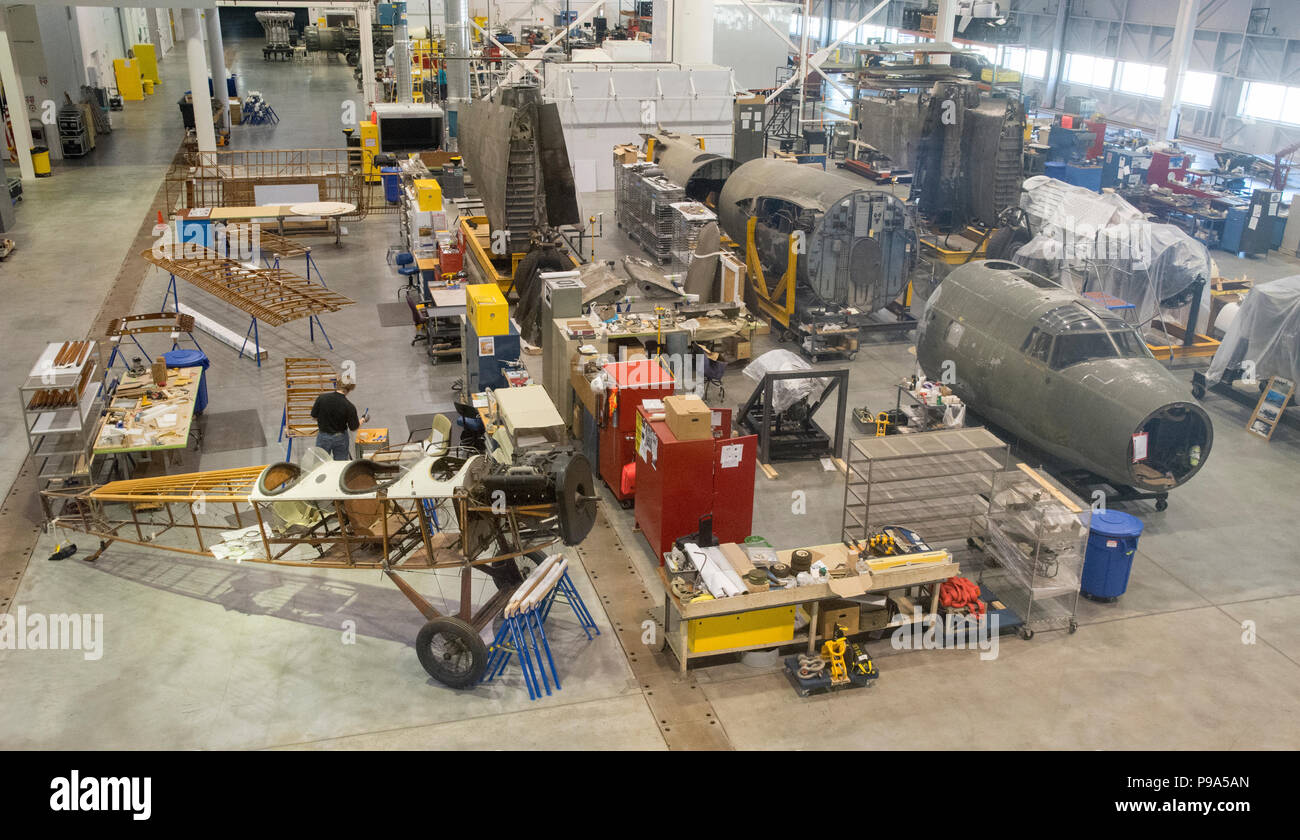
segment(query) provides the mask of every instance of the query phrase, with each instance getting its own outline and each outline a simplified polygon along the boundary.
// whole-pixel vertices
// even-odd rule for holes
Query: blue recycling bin
[[[199,367],[203,370],[197,394],[195,413],[202,414],[207,404],[207,371],[210,365],[210,361],[204,352],[199,350],[183,349],[176,349],[163,354],[163,358],[169,368]]]
[[[231,73],[226,80],[226,85],[228,97],[233,98],[237,96],[237,87],[236,74]],[[208,82],[208,90],[210,98],[215,96],[213,79],[209,75]]]
[[[380,171],[384,189],[384,193],[386,201],[391,204],[395,204],[399,201],[400,195],[400,179],[399,175],[400,169],[397,167],[381,167]]]
[[[1103,602],[1115,602],[1126,590],[1139,538],[1144,526],[1140,520],[1129,514],[1109,510],[1093,514],[1082,573],[1081,594],[1092,600]]]

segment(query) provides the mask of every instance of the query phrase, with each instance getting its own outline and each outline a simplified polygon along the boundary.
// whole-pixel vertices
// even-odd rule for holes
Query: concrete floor
[[[103,613],[106,651],[98,662],[74,652],[0,651],[0,747],[257,748],[664,748],[664,737],[585,573],[574,575],[603,632],[590,643],[560,611],[556,628],[564,690],[530,703],[517,673],[468,693],[452,691],[426,678],[410,646],[421,621],[403,597],[378,575],[236,565],[114,545],[97,564],[44,562],[59,535],[43,535],[13,603],[33,613]],[[1300,731],[1286,723],[1300,710],[1300,523],[1287,515],[1300,489],[1300,437],[1284,427],[1269,444],[1245,434],[1246,409],[1213,395],[1205,403],[1217,427],[1213,453],[1197,479],[1174,493],[1164,514],[1145,504],[1127,507],[1147,523],[1128,592],[1115,606],[1080,601],[1078,633],[1043,632],[1030,642],[1004,637],[996,660],[982,661],[974,651],[892,651],[886,641],[871,645],[883,676],[872,690],[798,700],[779,672],[723,662],[691,671],[732,745],[741,748],[1231,748],[1300,746]],[[397,300],[398,278],[383,260],[397,217],[377,215],[350,226],[342,245],[316,240],[315,255],[327,283],[357,303],[323,319],[335,348],[309,342],[303,323],[260,332],[272,358],[260,368],[200,334],[212,362],[204,453],[188,453],[171,471],[253,465],[283,458],[278,432],[284,357],[317,355],[358,366],[357,404],[401,437],[409,415],[449,410],[458,365],[429,366],[422,349],[409,347],[410,327],[380,327],[376,304]],[[162,61],[166,94],[128,107],[112,153],[92,167],[58,166],[55,177],[30,186],[18,215],[20,247],[0,275],[22,304],[5,310],[15,362],[0,372],[10,392],[46,340],[81,334],[122,259],[182,132],[173,100],[185,86],[183,56],[175,52]],[[283,118],[277,127],[234,127],[233,145],[289,148],[340,146],[334,108],[356,95],[350,69],[340,63],[264,64],[259,41],[231,44],[228,61],[245,89],[261,90]],[[833,542],[839,533],[844,479],[815,463],[781,464],[777,481],[759,476],[753,529],[781,547]],[[851,405],[892,406],[893,383],[911,372],[915,360],[904,342],[866,345],[850,368]],[[652,557],[631,517],[608,498],[604,509],[650,591],[659,597]],[[1241,263],[1216,252],[1224,277],[1245,273],[1259,281],[1300,273],[1300,263],[1275,256]],[[182,284],[181,300],[236,330],[247,325],[241,314]],[[0,479],[13,480],[24,444],[10,405]],[[597,257],[613,259],[631,249],[608,214]],[[135,311],[155,310],[167,280],[154,272],[143,283]],[[742,403],[752,386],[735,365],[726,377],[727,405]],[[453,580],[426,574],[415,583],[433,601],[454,592]],[[611,194],[583,196],[584,213],[612,210]],[[806,515],[791,514],[791,493],[806,493]],[[79,240],[75,267],[56,257]],[[1255,643],[1243,643],[1243,621],[1255,622]],[[345,621],[356,622],[355,644],[344,639]],[[760,336],[755,354],[772,346]]]

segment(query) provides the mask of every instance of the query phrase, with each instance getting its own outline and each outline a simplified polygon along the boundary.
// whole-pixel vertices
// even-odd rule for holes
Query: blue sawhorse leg
[[[537,684],[537,679],[532,667],[531,658],[524,639],[518,616],[513,616],[505,620],[511,629],[514,647],[519,659],[529,693],[530,699],[534,700],[540,698],[541,692]]]
[[[260,341],[258,335],[258,322],[256,317],[252,317],[250,324],[240,348],[238,357],[242,358],[250,333],[254,341],[254,357],[257,365],[260,369],[261,363],[261,354]]]
[[[329,338],[320,320],[318,315],[311,315],[309,318],[309,335],[310,339],[314,344],[314,334],[317,327],[325,339],[329,348],[333,350],[332,342]]]
[[[546,666],[542,659],[542,652],[537,640],[537,636],[534,632],[534,624],[532,618],[533,609],[521,614],[520,620],[527,631],[532,647],[532,657],[536,662],[547,696],[552,694],[549,677],[547,677]]]
[[[555,664],[549,646],[549,642],[542,626],[539,611],[534,609],[528,612],[525,618],[536,628],[536,635],[540,637],[556,690],[562,690]],[[543,672],[545,678],[545,663],[541,663],[539,653],[539,667]]]
[[[180,313],[178,298],[176,277],[171,273],[168,287],[164,294],[161,309],[163,312],[167,311],[167,303],[168,297],[171,297],[173,302],[173,311]]]

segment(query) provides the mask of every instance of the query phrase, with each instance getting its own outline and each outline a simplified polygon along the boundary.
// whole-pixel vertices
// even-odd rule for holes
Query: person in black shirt
[[[355,387],[355,383],[342,383],[336,390],[322,394],[315,400],[310,415],[317,421],[318,431],[316,446],[331,454],[335,460],[351,460],[349,432],[355,432],[363,422],[368,421],[368,416],[358,418],[357,410],[347,396]]]

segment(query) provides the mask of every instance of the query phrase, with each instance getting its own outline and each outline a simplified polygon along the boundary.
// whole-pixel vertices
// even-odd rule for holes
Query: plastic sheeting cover
[[[775,349],[759,356],[743,369],[743,374],[756,383],[761,383],[766,373],[812,370],[812,366],[803,358],[791,351],[782,349]],[[827,387],[829,380],[822,378],[780,380],[773,382],[773,409],[778,412],[783,412],[800,400]]]
[[[1017,251],[1014,261],[1075,291],[1100,291],[1134,304],[1133,321],[1143,325],[1165,308],[1186,303],[1185,292],[1197,278],[1208,281],[1214,272],[1207,247],[1174,225],[1148,222],[1142,213],[1116,194],[1099,194],[1042,175],[1025,180],[1020,203],[1037,235]],[[1202,313],[1209,314],[1208,282],[1202,293]]]
[[[1300,274],[1256,286],[1242,301],[1239,313],[1228,328],[1206,374],[1208,381],[1219,382],[1228,368],[1239,368],[1244,360],[1255,362],[1255,376],[1262,381],[1272,375],[1300,382]]]

